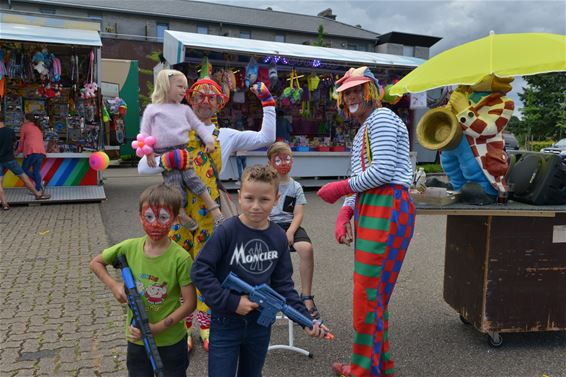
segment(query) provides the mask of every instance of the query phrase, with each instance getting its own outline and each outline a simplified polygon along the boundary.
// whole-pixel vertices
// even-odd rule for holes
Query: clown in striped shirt
[[[388,304],[413,233],[415,221],[415,209],[408,190],[412,181],[412,171],[409,153],[409,140],[407,128],[398,116],[388,109],[378,107],[383,92],[374,76],[366,66],[356,69],[350,69],[337,83],[342,85],[338,88],[338,105],[346,117],[356,119],[361,125],[353,141],[351,164],[352,176],[346,180],[330,183],[322,187],[317,194],[325,201],[333,203],[343,196],[348,196],[336,220],[335,237],[339,243],[348,244],[354,239],[355,257],[353,304],[353,326],[355,331],[350,364],[336,363],[332,367],[339,375],[362,377],[393,376],[394,367],[389,348],[388,319]],[[349,222],[354,215],[355,241]]]

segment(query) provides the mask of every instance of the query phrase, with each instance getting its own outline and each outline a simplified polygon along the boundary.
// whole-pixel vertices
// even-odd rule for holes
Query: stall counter
[[[293,152],[294,162],[291,174],[294,177],[345,177],[350,175],[350,152],[314,152]],[[227,167],[223,167],[221,175],[221,179],[226,180],[238,180],[238,174],[236,156],[245,156],[247,167],[258,164],[267,165],[267,151],[251,151],[249,152],[239,152],[235,155],[231,156]]]
[[[509,201],[508,205],[497,205],[475,206],[457,203],[443,207],[417,204],[417,224],[421,215],[447,215],[444,284],[444,300],[459,314],[461,321],[486,334],[488,344],[496,348],[503,344],[501,333],[509,332],[566,331],[566,222],[566,205],[536,206]]]
[[[91,153],[47,153],[41,167],[41,174],[46,186],[50,187],[57,186],[83,186],[98,185],[99,180],[98,173],[90,167],[88,159]],[[9,188],[24,187],[23,182],[15,176],[9,170],[4,178],[4,187]],[[23,158],[18,156],[17,161],[21,166]]]

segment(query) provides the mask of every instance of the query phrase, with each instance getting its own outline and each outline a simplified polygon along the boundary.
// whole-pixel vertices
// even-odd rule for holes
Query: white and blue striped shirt
[[[409,152],[409,139],[407,127],[403,122],[394,112],[387,108],[378,108],[372,112],[359,129],[354,139],[351,157],[351,173],[350,186],[354,192],[363,192],[387,184],[397,184],[410,187],[413,175]],[[367,149],[364,153],[365,172],[362,168],[362,150],[365,146],[365,134],[367,128],[372,161],[370,165]],[[344,204],[354,207],[355,203],[355,195],[347,197]]]

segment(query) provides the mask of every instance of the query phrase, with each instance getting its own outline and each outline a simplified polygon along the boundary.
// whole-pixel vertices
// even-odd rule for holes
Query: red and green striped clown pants
[[[415,207],[406,187],[399,185],[384,185],[358,194],[355,215],[355,256],[353,306],[353,325],[355,332],[351,364],[351,375],[357,377],[373,377],[394,376],[394,364],[390,354],[388,334],[388,304],[413,233],[415,222]]]

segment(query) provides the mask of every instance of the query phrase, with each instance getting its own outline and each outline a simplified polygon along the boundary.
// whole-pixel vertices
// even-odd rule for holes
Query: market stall
[[[349,175],[351,141],[360,125],[343,120],[336,108],[334,81],[351,66],[368,65],[384,86],[395,82],[425,60],[403,56],[256,40],[252,40],[172,31],[166,31],[164,38],[164,56],[168,64],[186,73],[190,81],[197,78],[205,60],[212,65],[212,77],[226,87],[231,96],[230,102],[217,117],[220,127],[231,127],[243,130],[258,130],[261,125],[260,103],[247,90],[249,83],[258,80],[266,83],[277,100],[278,117],[277,138],[287,140],[295,153],[295,177],[333,177]],[[414,115],[408,95],[396,103],[387,105],[405,121],[412,136],[414,128]],[[238,180],[236,156],[232,156],[229,165],[224,167],[220,178]],[[265,151],[252,151],[239,154],[247,157],[249,165],[258,162],[265,163]]]
[[[101,41],[99,35],[99,23],[60,18],[39,17],[7,13],[0,13],[0,85],[1,109],[4,114],[5,125],[14,129],[17,136],[25,114],[33,114],[42,126],[47,155],[41,168],[41,173],[46,186],[53,188],[63,186],[98,186],[101,179],[98,172],[92,169],[88,161],[90,154],[101,149],[103,142],[101,97],[99,87],[99,66]],[[22,187],[23,183],[9,172],[4,179],[4,187]],[[87,190],[86,199],[90,199],[94,191],[96,198],[104,197],[104,191],[100,186],[100,190]],[[82,194],[79,190],[70,194],[72,198],[80,199]]]

